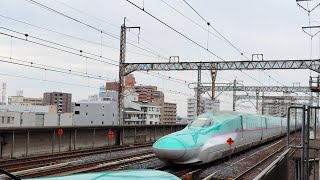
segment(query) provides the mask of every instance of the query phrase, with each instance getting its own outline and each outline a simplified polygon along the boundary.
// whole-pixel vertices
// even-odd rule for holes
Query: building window
[[[10,122],[10,117],[7,117],[7,124],[11,123]]]
[[[153,118],[153,115],[150,115],[150,118]]]
[[[102,124],[104,124],[104,121],[102,121]]]
[[[80,104],[79,103],[75,103],[75,106],[80,106]]]
[[[104,104],[102,107],[104,108]]]
[[[91,124],[93,124],[93,121],[91,121]]]
[[[11,117],[12,124],[14,124],[14,117]]]
[[[114,117],[114,112],[113,115]]]
[[[5,117],[2,117],[2,121],[3,125],[4,123],[5,119],[4,121]]]
[[[75,114],[80,114],[80,111],[75,111]]]
[[[86,115],[88,115],[88,112],[86,112]]]
[[[88,104],[85,106],[88,107]]]
[[[23,123],[23,119],[20,119],[20,125],[24,124]]]
[[[104,114],[101,115],[104,116]]]

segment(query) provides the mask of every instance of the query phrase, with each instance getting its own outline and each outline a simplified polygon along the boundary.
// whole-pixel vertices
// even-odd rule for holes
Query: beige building
[[[175,124],[177,119],[177,104],[173,103],[171,103],[165,102],[163,108],[162,108],[163,110],[161,114],[161,124]]]
[[[9,106],[11,104],[23,104],[38,105],[43,105],[43,99],[41,98],[31,98],[20,96],[11,96],[8,98],[8,102]]]

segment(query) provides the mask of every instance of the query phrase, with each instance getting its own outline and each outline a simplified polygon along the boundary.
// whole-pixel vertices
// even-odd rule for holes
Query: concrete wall
[[[42,154],[50,154],[59,152],[98,147],[102,147],[110,145],[121,144],[129,144],[149,142],[153,142],[165,135],[182,129],[187,125],[146,125],[144,126],[111,126],[77,127],[72,127],[70,126],[60,127],[63,131],[63,135],[59,136],[57,133],[59,127],[40,127],[18,128],[0,128],[0,159],[16,158]],[[109,131],[114,131],[116,135],[115,137],[109,139],[107,135]]]

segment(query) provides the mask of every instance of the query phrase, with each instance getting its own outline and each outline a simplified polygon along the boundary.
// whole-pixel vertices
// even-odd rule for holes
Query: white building
[[[86,125],[117,125],[118,123],[118,114],[117,105],[118,105],[116,101],[81,101],[76,103],[75,102],[73,124],[77,126]]]
[[[155,103],[150,103],[138,102],[138,95],[136,92],[132,91],[125,91],[124,96],[125,96],[124,101],[124,105],[125,107],[124,111],[125,115],[124,116],[124,120],[125,124],[159,124],[160,122],[161,107],[154,104]]]
[[[45,113],[25,112],[0,112],[0,127],[25,127],[46,126],[71,126],[72,124],[72,117],[73,117],[72,113],[56,114],[58,113]]]
[[[51,105],[43,106],[38,105],[22,104],[13,104],[9,105],[0,105],[0,112],[27,112],[44,113],[57,113],[57,109],[55,105]]]
[[[203,106],[204,112],[210,112],[219,111],[220,109],[220,101],[218,100],[212,100],[208,98],[201,98],[201,103]],[[197,115],[197,101],[195,97],[190,97],[192,98],[188,98],[187,111],[187,121],[189,122],[193,120]]]

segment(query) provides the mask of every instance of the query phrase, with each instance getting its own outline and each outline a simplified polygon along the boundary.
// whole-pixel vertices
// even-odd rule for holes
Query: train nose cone
[[[153,146],[153,150],[157,157],[161,158],[159,159],[172,160],[177,160],[181,158],[185,155],[186,151],[186,148],[183,143],[182,143],[178,140],[173,138],[165,137],[167,138],[162,138],[155,142]]]

